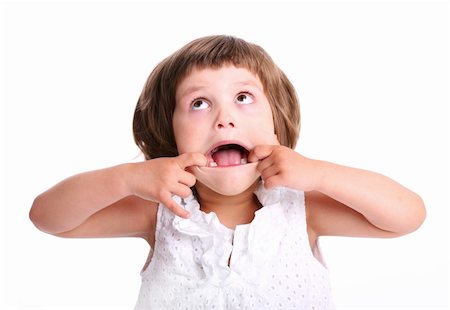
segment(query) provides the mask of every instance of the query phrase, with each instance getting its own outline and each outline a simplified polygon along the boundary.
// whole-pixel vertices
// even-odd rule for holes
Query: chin
[[[223,167],[195,167],[193,172],[199,182],[216,192],[222,195],[231,196],[237,195],[243,192],[253,185],[260,175],[256,168],[258,163],[250,163],[246,164]]]

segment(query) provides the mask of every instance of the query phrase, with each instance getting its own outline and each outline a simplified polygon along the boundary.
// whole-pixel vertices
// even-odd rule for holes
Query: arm
[[[124,236],[148,236],[148,232],[152,229],[156,215],[156,208],[152,208],[159,202],[163,203],[176,214],[186,217],[187,213],[170,198],[174,194],[185,197],[191,194],[190,186],[195,185],[195,177],[184,169],[192,165],[202,165],[206,160],[203,155],[191,153],[172,158],[160,158],[138,163],[125,164],[104,169],[82,173],[71,177],[59,183],[37,197],[33,203],[30,213],[30,219],[40,230],[55,235],[67,237],[101,237]]]
[[[425,218],[425,209],[421,198],[414,193],[391,179],[373,172],[342,166],[327,162],[309,159],[284,146],[260,146],[255,148],[249,156],[249,161],[261,160],[258,169],[260,171],[266,187],[283,186],[304,190],[307,204],[307,217],[310,234],[316,237],[323,235],[339,236],[393,237],[411,232],[418,228]]]
[[[426,213],[422,199],[416,194],[393,180],[380,174],[360,169],[352,168],[322,161],[315,161],[318,178],[314,191],[306,194],[306,200],[310,202],[308,209],[309,224],[317,235],[342,235],[368,237],[395,237],[409,233],[417,229],[425,219]]]
[[[156,218],[156,203],[129,194],[124,178],[131,166],[125,165],[120,165],[114,167],[82,173],[71,177],[59,183],[40,195],[34,201],[30,213],[30,219],[39,229],[47,233],[63,237],[110,237],[131,236],[148,237],[154,226],[154,218]]]

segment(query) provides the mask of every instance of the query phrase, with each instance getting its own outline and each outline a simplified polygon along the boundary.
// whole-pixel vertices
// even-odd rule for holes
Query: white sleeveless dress
[[[156,236],[154,248],[150,254],[148,264],[141,273],[142,283],[135,310],[168,309],[278,309],[328,310],[334,309],[328,271],[313,254],[310,247],[307,232],[303,192],[280,187],[268,191],[261,184],[255,192],[263,207],[255,213],[255,218],[250,224],[238,225],[234,231],[221,224],[215,213],[204,213],[193,196],[187,199],[173,198],[191,213],[190,219],[184,219],[176,216],[163,206],[158,206]]]

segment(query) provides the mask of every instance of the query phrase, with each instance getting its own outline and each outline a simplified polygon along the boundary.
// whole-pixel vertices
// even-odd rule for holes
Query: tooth
[[[217,167],[218,166],[216,162],[210,162],[209,165],[211,167]]]
[[[241,164],[247,164],[247,162],[248,162],[246,158],[241,158],[240,163]]]

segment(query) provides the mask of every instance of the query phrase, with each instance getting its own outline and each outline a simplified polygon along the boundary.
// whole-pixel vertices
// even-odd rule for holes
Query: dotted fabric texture
[[[164,309],[280,309],[329,310],[334,309],[328,271],[320,261],[313,255],[308,241],[303,192],[284,188],[265,190],[261,183],[255,193],[263,207],[255,213],[255,217],[250,224],[238,225],[234,231],[222,225],[214,212],[204,214],[195,198],[182,199],[175,196],[175,200],[191,212],[191,219],[184,219],[176,216],[161,204],[158,210],[155,245],[150,254],[146,266],[141,273],[142,283],[135,310]]]

